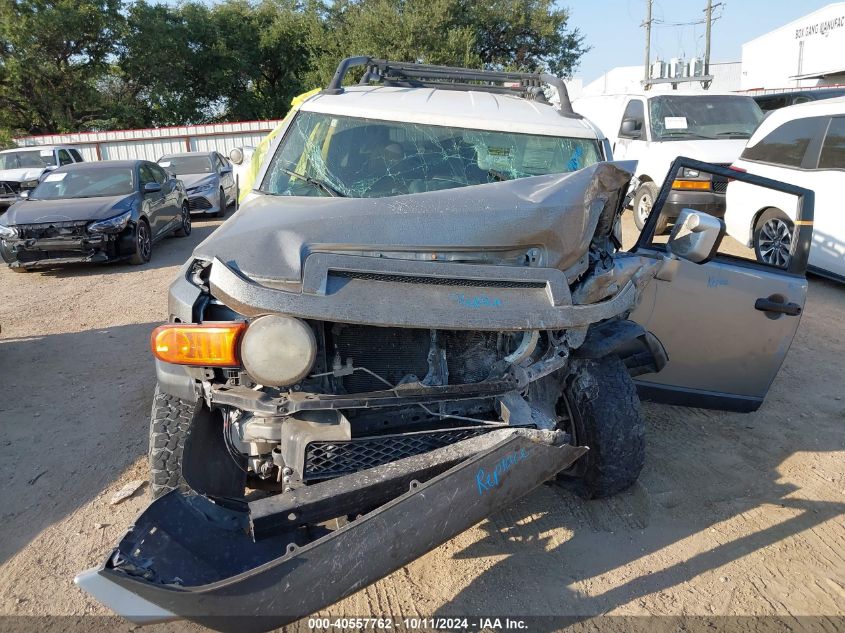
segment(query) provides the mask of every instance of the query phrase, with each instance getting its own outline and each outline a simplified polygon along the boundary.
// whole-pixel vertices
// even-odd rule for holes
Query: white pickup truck
[[[638,160],[634,183],[636,187],[632,205],[637,226],[642,228],[673,160],[679,155],[726,166],[736,159],[763,117],[762,111],[752,98],[734,94],[674,91],[670,93],[645,93],[618,95],[586,96],[573,101],[573,109],[588,118],[602,130],[610,142],[615,160]],[[724,216],[727,181],[687,169],[674,183],[660,222],[674,219],[686,206],[720,217]]]

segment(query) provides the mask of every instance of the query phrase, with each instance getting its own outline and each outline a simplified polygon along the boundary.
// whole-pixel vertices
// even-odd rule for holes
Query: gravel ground
[[[568,615],[580,620],[597,615],[714,616],[718,615],[845,616],[845,460],[843,380],[845,373],[845,286],[812,277],[808,301],[798,335],[762,409],[745,415],[646,404],[648,457],[640,482],[630,491],[608,500],[585,502],[557,488],[544,487],[387,578],[327,610],[326,615]],[[155,374],[147,343],[151,329],[166,318],[167,286],[193,247],[213,230],[219,221],[197,221],[189,239],[168,239],[156,246],[148,266],[111,265],[19,274],[0,268],[0,480],[0,615],[64,615],[56,630],[130,630],[128,623],[103,617],[108,612],[73,586],[74,573],[98,563],[147,502],[146,490],[115,507],[108,498],[126,482],[146,477],[147,424]],[[0,617],[0,630],[45,628],[45,619]],[[810,620],[831,631],[844,620]]]

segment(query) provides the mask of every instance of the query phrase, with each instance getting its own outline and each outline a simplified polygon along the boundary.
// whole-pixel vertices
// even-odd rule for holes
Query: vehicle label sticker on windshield
[[[40,150],[39,154],[43,157],[51,157],[53,154],[52,150]]]
[[[171,162],[169,161],[164,161],[157,163],[162,167],[169,167],[171,164]]]
[[[687,129],[688,127],[686,117],[681,116],[679,117],[664,117],[664,125],[666,130],[675,129]]]
[[[49,175],[45,178],[45,182],[55,182],[63,180],[67,174],[65,173],[54,173]]]

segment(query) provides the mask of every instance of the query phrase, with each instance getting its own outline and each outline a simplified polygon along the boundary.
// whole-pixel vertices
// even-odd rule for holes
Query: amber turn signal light
[[[677,179],[673,181],[672,189],[697,190],[709,190],[711,187],[711,180],[693,180]]]
[[[241,365],[238,358],[238,341],[246,326],[244,322],[222,322],[218,323],[196,324],[175,323],[163,325],[156,328],[151,335],[151,345],[154,356],[164,362],[182,365],[230,367]]]

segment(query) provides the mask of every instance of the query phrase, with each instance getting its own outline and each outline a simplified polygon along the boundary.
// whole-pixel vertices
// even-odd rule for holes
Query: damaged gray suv
[[[596,127],[572,111],[563,81],[550,75],[476,71],[353,57],[342,62],[330,86],[303,103],[273,144],[252,193],[237,213],[199,246],[170,289],[170,321],[152,334],[158,382],[152,409],[149,452],[154,500],[100,567],[78,575],[77,583],[113,610],[138,623],[185,617],[224,631],[269,630],[314,612],[383,577],[550,479],[589,498],[614,494],[634,484],[644,464],[644,424],[638,399],[750,411],[759,407],[795,333],[806,292],[805,267],[812,229],[812,192],[685,158],[675,161],[667,182],[681,169],[696,169],[797,195],[800,219],[788,270],[775,270],[717,254],[725,232],[721,220],[691,209],[681,211],[667,242],[651,240],[669,187],[665,185],[636,246],[623,253],[620,224],[634,164],[610,162],[608,145]],[[354,67],[364,67],[359,84],[344,88],[344,77]]]

